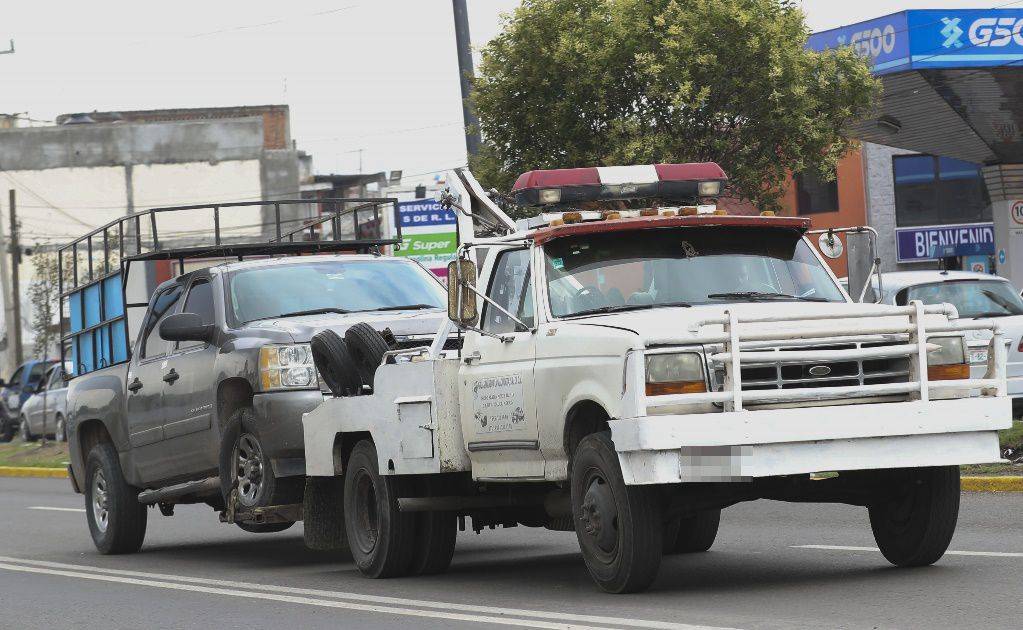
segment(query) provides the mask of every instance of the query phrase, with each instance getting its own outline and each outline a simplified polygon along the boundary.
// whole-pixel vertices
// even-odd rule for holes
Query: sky
[[[312,154],[316,173],[347,173],[402,169],[407,176],[431,177],[433,172],[466,164],[451,2],[447,0],[294,0],[288,3],[268,0],[179,1],[168,3],[110,0],[89,3],[60,0],[56,2],[9,2],[0,13],[0,51],[13,37],[16,53],[0,56],[0,113],[22,113],[44,121],[69,112],[287,103],[291,109],[291,133],[299,148]],[[1023,6],[1023,1],[994,0],[980,1],[804,0],[802,4],[812,30],[822,30],[907,9]],[[477,50],[501,30],[501,15],[517,7],[519,0],[468,0],[471,36]]]

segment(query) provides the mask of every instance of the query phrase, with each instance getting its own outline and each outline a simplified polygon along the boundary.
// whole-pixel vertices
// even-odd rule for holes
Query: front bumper
[[[318,390],[298,390],[296,391],[278,391],[256,394],[253,399],[253,406],[256,418],[256,430],[267,455],[271,460],[276,476],[281,477],[300,475],[305,475],[305,463],[304,439],[302,419],[304,414],[310,412],[323,402],[325,396]]]
[[[1004,396],[941,400],[790,408],[703,414],[649,416],[617,420],[609,422],[626,484],[632,485],[719,481],[741,481],[753,478],[832,471],[989,463],[1000,460],[997,430],[1011,427],[1011,400]]]

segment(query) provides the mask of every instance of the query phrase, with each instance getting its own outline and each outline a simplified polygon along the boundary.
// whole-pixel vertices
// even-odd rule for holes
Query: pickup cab
[[[177,503],[204,503],[223,513],[221,518],[253,533],[281,531],[300,519],[305,479],[302,415],[322,403],[325,387],[313,364],[310,340],[317,332],[330,330],[342,337],[356,321],[388,333],[395,347],[429,341],[443,319],[444,289],[436,277],[416,263],[400,258],[369,254],[281,255],[358,247],[360,243],[310,241],[288,245],[214,244],[203,255],[257,254],[249,259],[203,266],[158,284],[138,318],[125,316],[119,300],[122,273],[117,270],[62,292],[71,303],[68,345],[73,368],[66,398],[71,485],[85,495],[87,521],[96,547],[103,553],[137,552],[144,539],[149,508],[158,507],[164,515],[171,516]],[[138,250],[134,260],[178,254],[174,249]],[[120,349],[118,337],[129,347]]]
[[[465,339],[457,351],[434,345],[392,354],[376,371],[372,391],[327,400],[304,417],[306,468],[324,508],[306,514],[306,529],[342,528],[356,563],[365,576],[383,577],[443,571],[451,561],[457,528],[468,516],[474,530],[521,525],[575,532],[589,573],[602,590],[615,593],[643,590],[655,580],[662,555],[706,551],[714,543],[722,508],[757,499],[848,503],[866,508],[875,538],[885,558],[899,567],[932,564],[943,555],[953,534],[959,507],[959,465],[999,460],[997,430],[1010,426],[1003,336],[995,322],[960,319],[950,305],[877,305],[852,302],[807,236],[809,219],[791,217],[725,215],[713,207],[726,175],[713,163],[529,172],[518,179],[514,193],[519,206],[540,206],[541,215],[502,236],[464,237],[459,259],[449,268],[449,318],[434,339],[456,329]],[[964,332],[983,329],[991,335],[987,371],[972,378],[964,346]],[[452,193],[447,202],[469,213],[465,196]]]

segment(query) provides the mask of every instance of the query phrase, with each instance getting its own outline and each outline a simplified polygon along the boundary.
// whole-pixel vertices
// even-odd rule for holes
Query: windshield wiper
[[[418,304],[402,305],[379,307],[380,308],[365,309],[354,312],[394,311],[401,310],[414,310],[435,309],[439,309],[443,307],[430,304],[422,303]]]
[[[635,305],[609,305],[571,313],[564,317],[572,317],[599,314],[622,312],[667,307],[691,307],[692,305],[686,302],[675,302],[671,303],[658,303]]]
[[[742,292],[735,292],[715,293],[707,295],[707,298],[714,299],[731,299],[768,300],[772,299],[783,300],[792,300],[816,302],[828,302],[826,298],[814,296],[799,296],[781,293],[769,292],[746,291]]]
[[[275,319],[289,317],[294,317],[307,315],[328,314],[349,314],[351,311],[339,308],[331,307],[327,308],[311,309],[291,312],[283,313],[277,315],[261,317],[246,321],[245,323],[250,323],[256,321],[270,319]]]

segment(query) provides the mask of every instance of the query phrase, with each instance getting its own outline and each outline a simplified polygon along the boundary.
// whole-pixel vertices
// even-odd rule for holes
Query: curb
[[[963,476],[961,479],[961,489],[964,491],[975,492],[1023,492],[1023,476]]]
[[[65,468],[20,467],[9,466],[0,466],[0,477],[20,477],[43,478],[67,478],[68,474]]]

